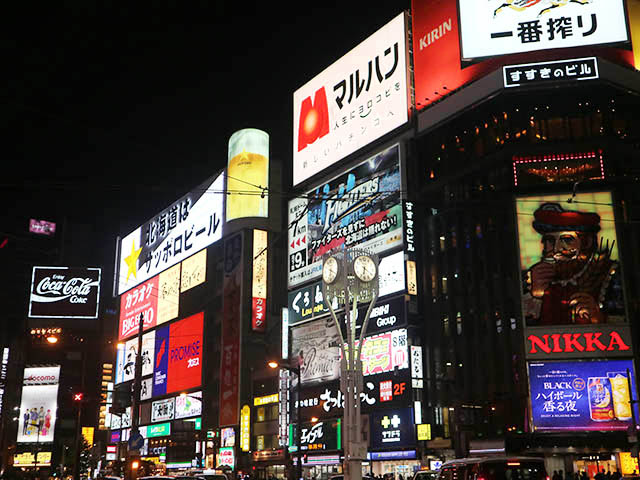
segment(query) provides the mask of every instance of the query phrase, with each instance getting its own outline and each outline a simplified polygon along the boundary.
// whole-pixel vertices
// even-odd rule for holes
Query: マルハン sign
[[[29,307],[29,318],[61,318],[96,319],[98,315],[101,273],[101,268],[81,268],[33,266]]]

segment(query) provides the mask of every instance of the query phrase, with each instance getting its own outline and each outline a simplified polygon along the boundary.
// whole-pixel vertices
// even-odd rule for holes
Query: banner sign
[[[339,333],[332,318],[327,318],[310,322],[292,329],[292,357],[300,362],[301,384],[306,385],[325,382],[338,379],[340,375],[340,338]]]
[[[224,175],[220,174],[217,178],[206,182],[178,200],[158,215],[126,236],[120,243],[119,248],[120,254],[118,271],[116,281],[119,295],[178,263],[222,238],[223,208],[224,210]]]
[[[289,292],[288,299],[289,325],[294,325],[301,322],[329,314],[329,310],[324,302],[321,282],[314,282],[308,286]]]
[[[532,327],[525,329],[525,351],[527,359],[557,359],[580,358],[627,357],[632,356],[632,339],[629,327],[624,325],[579,325],[573,325],[564,327]]]
[[[324,254],[355,247],[366,249],[371,253],[381,253],[402,244],[403,219],[400,192],[402,188],[399,164],[400,148],[397,144],[379,153],[348,172],[337,177],[300,198],[290,201],[288,223],[289,282],[290,287],[318,278],[321,274],[322,258]]]
[[[415,427],[412,408],[401,408],[392,410],[378,411],[370,414],[371,427],[370,428],[371,441],[370,445],[371,449],[380,449],[400,447],[415,447],[416,442]]]
[[[411,380],[407,371],[402,372],[388,373],[366,378],[363,382],[363,391],[360,395],[362,412],[369,412],[378,409],[405,405],[411,401]],[[339,381],[334,381],[327,384],[303,388],[300,393],[299,400],[295,402],[295,408],[300,408],[300,414],[302,418],[308,418],[315,417],[323,419],[342,415],[345,400],[340,388]]]
[[[253,272],[252,281],[252,331],[264,332],[266,329],[266,314],[267,292],[267,271],[268,245],[267,241],[268,237],[266,231],[257,229],[253,231],[253,263],[252,268]]]
[[[612,197],[610,192],[577,193],[573,198],[570,191],[551,195],[516,198],[516,206],[522,278],[522,304],[525,326],[574,325],[587,325],[624,322],[625,311]]]
[[[56,223],[42,220],[30,219],[29,226],[29,232],[41,235],[50,236],[54,236],[56,229]]]
[[[416,450],[404,450],[400,451],[373,452],[372,451],[369,455],[370,460],[374,461],[395,460],[399,460],[416,459],[417,455]]]
[[[175,399],[175,419],[179,419],[192,417],[202,415],[202,392],[198,391],[179,395]]]
[[[143,331],[155,327],[157,318],[158,295],[158,275],[120,296],[119,339],[124,339],[138,333],[140,315],[143,314]]]
[[[504,88],[544,84],[552,82],[595,79],[599,78],[597,61],[595,57],[584,58],[517,65],[511,65],[503,67]]]
[[[18,421],[17,443],[50,443],[54,441],[54,434],[56,421],[58,388],[60,375],[60,366],[51,367],[25,367],[20,409],[17,413]]]
[[[341,441],[341,419],[320,421],[313,423],[302,423],[300,427],[300,450],[339,450],[342,448]],[[292,440],[296,438],[295,431],[295,423],[290,426],[289,442],[290,440],[290,447],[293,446]]]
[[[364,376],[392,371],[396,369],[400,370],[409,368],[409,352],[406,329],[400,329],[389,332],[383,333],[365,338],[361,356],[363,373]]]
[[[175,412],[175,401],[172,397],[168,399],[166,399],[152,402],[151,419],[152,423],[162,422],[173,419]]]
[[[93,319],[98,318],[100,290],[101,269],[89,267],[85,268],[55,267],[34,266],[32,272],[32,278],[29,305],[29,318],[60,318]]]
[[[294,92],[293,103],[293,185],[295,186],[398,127],[408,122],[407,63],[405,13],[399,15],[313,79]]]
[[[462,59],[470,59],[541,50],[625,42],[629,41],[624,4],[623,0],[585,0],[546,2],[535,1],[521,2],[494,0],[479,2],[475,0],[458,0],[461,37]]]
[[[202,339],[204,314],[202,312],[180,320],[169,325],[155,330],[155,356],[153,392],[153,396],[159,396],[200,386],[202,382]]]
[[[633,417],[630,400],[637,398],[633,360],[603,360],[605,361],[544,362],[528,363],[533,429],[544,431],[626,431],[633,425]],[[634,404],[636,418],[638,418],[638,406]]]
[[[241,232],[225,240],[224,249],[223,309],[221,330],[222,334],[221,345],[219,416],[219,426],[237,425],[239,417],[240,359],[241,332],[242,316],[243,248],[244,239]]]

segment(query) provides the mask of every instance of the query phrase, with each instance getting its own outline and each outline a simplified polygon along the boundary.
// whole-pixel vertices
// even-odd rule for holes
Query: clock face
[[[334,257],[330,257],[324,262],[322,275],[325,283],[329,284],[333,283],[336,279],[338,274],[338,262]]]
[[[356,258],[353,263],[354,272],[357,277],[363,282],[371,282],[376,276],[377,272],[375,263],[371,257],[365,255],[361,255]]]

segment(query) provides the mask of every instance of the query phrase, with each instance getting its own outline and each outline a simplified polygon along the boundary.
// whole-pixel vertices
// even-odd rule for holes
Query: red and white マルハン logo
[[[328,106],[325,88],[323,86],[315,92],[313,103],[310,96],[302,101],[299,119],[298,138],[298,153],[318,139],[323,137],[329,133],[329,121]]]

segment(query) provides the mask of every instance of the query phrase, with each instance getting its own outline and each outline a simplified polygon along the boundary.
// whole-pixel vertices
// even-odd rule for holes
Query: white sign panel
[[[152,402],[151,420],[153,423],[171,420],[174,418],[174,409],[175,405],[174,398],[168,398],[170,399],[161,400]]]
[[[135,366],[137,353],[138,341],[137,337],[134,337],[124,343],[118,345],[115,378],[115,384],[117,384],[128,381],[133,380],[135,372]]]
[[[293,182],[294,186],[318,173],[408,121],[408,114],[405,15],[401,14],[295,92],[293,100]]]
[[[142,342],[142,354],[141,364],[142,376],[152,375],[154,368],[154,362],[155,358],[154,354],[155,348],[155,331],[153,331],[143,335]]]
[[[158,215],[126,236],[120,243],[119,276],[116,280],[119,294],[145,281],[217,241],[222,237],[222,230],[224,207],[224,175],[220,174],[213,182],[206,182],[196,189],[180,199]]]
[[[58,386],[60,371],[60,366],[50,367],[25,368],[20,408],[17,413],[18,419],[17,443],[46,443],[53,442],[56,419]]]
[[[291,356],[300,360],[301,380],[303,385],[327,382],[339,378],[340,372],[340,343],[339,334],[332,318],[328,317],[321,320],[310,322],[292,330]]]
[[[190,417],[202,415],[202,392],[193,392],[187,394],[181,395],[175,398],[175,419],[187,418]]]
[[[401,251],[380,259],[378,268],[379,282],[379,297],[387,295],[401,291],[405,289],[405,279],[404,256],[404,252]]]
[[[153,378],[151,377],[146,379],[141,380],[140,396],[140,400],[148,400],[152,398]]]
[[[419,379],[423,379],[423,364],[422,347],[418,346],[412,345],[410,350],[411,352],[411,366],[412,378]]]
[[[478,58],[540,50],[584,46],[628,41],[624,2],[620,0],[534,0],[484,0],[459,0],[459,7],[462,53],[464,59]]]

